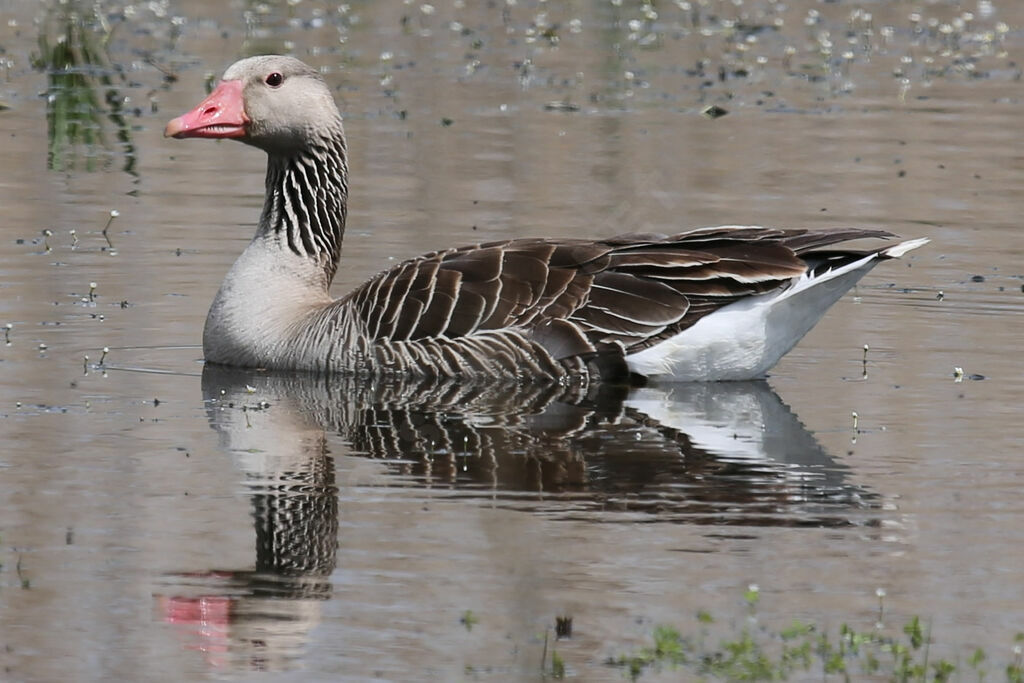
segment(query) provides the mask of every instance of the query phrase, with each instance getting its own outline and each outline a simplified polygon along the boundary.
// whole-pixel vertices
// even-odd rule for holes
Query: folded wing
[[[853,229],[825,231],[767,229],[759,227],[704,228],[675,235],[624,235],[598,241],[538,239],[523,239],[490,243],[431,253],[405,262],[375,277],[344,300],[356,310],[371,341],[413,342],[438,338],[453,340],[506,330],[541,346],[554,360],[605,355],[625,356],[653,345],[689,327],[703,317],[730,303],[785,287],[810,268],[862,252],[816,251],[847,240],[892,236],[884,231]]]

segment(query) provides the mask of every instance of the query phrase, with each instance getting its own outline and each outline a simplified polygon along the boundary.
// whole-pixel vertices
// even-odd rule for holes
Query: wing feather
[[[438,269],[433,280],[432,294],[415,327],[409,335],[410,340],[421,339],[441,335],[448,326],[454,311],[455,305],[458,299],[462,276],[458,271],[446,269]]]

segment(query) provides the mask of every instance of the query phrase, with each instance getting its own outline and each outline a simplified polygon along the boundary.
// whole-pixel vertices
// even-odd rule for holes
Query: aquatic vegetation
[[[566,673],[565,664],[563,659],[555,649],[552,652],[550,674],[552,678],[560,680],[566,678]]]
[[[131,173],[135,164],[135,152],[130,127],[123,111],[123,100],[116,82],[117,71],[111,66],[106,49],[112,30],[96,5],[85,5],[76,1],[52,5],[40,26],[38,53],[32,56],[33,67],[47,74],[48,167],[52,170],[70,170],[78,167],[78,147],[84,146],[85,170],[91,171],[97,168],[97,151],[111,149],[108,121],[113,128],[114,136],[120,144],[125,161],[123,170]]]
[[[466,610],[460,618],[460,623],[465,627],[467,631],[471,631],[474,625],[475,625],[479,622],[479,618],[470,610]]]
[[[553,646],[551,650],[550,666],[548,662],[549,631],[546,630],[544,636],[544,645],[542,653],[540,671],[542,678],[550,677],[557,680],[565,679],[567,674],[565,660]],[[560,616],[556,618],[555,637],[557,641],[571,636],[571,617]]]
[[[872,629],[859,630],[843,622],[835,632],[796,619],[786,628],[771,630],[757,626],[755,610],[760,595],[755,585],[743,595],[750,613],[738,634],[721,640],[715,645],[709,644],[710,627],[717,622],[708,612],[698,611],[696,631],[686,635],[674,626],[660,625],[653,629],[651,643],[632,652],[605,660],[607,665],[622,668],[631,680],[638,680],[646,671],[681,668],[700,678],[739,681],[786,680],[809,672],[826,680],[855,680],[868,675],[872,680],[905,681],[950,681],[956,675],[959,680],[1001,680],[986,651],[976,647],[954,661],[933,658],[930,651],[933,638],[930,624],[918,616],[911,617],[896,631],[882,623],[885,590],[876,591],[879,601],[878,620]],[[1012,659],[1001,668],[1007,682],[1016,683],[1024,682],[1024,633],[1018,633],[1013,640]]]
[[[138,84],[129,83],[126,65],[111,59],[109,47],[117,28],[131,16],[140,14],[126,5],[110,9],[102,3],[87,3],[81,0],[63,0],[49,4],[40,20],[36,51],[31,56],[32,67],[46,74],[47,129],[48,133],[48,168],[61,171],[80,170],[92,171],[109,167],[115,159],[123,159],[122,170],[133,175],[137,158],[129,115],[139,115],[139,109],[130,109],[130,100],[123,91]],[[148,56],[144,62],[163,72],[166,83],[175,80],[177,76],[164,70]],[[154,26],[134,26],[134,33],[153,34]],[[176,37],[176,32],[171,30],[171,43]]]

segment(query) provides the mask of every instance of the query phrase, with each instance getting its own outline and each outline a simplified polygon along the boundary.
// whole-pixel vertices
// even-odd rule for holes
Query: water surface
[[[68,141],[56,160],[46,113],[61,92],[54,67],[33,67],[40,32],[61,34],[61,8],[0,1],[3,235],[0,245],[0,324],[10,323],[9,344],[0,348],[0,608],[6,676],[16,680],[133,679],[247,678],[257,670],[285,679],[535,679],[557,615],[573,616],[573,637],[556,645],[579,680],[622,680],[604,661],[648,642],[654,624],[689,625],[700,608],[742,625],[744,589],[756,582],[765,623],[874,624],[878,588],[885,589],[886,622],[899,625],[911,614],[930,620],[936,656],[962,657],[978,645],[1006,663],[1024,603],[1020,340],[1024,249],[1019,235],[1021,9],[1011,2],[990,2],[952,35],[936,28],[966,10],[953,3],[705,2],[697,18],[666,3],[651,20],[637,3],[414,4],[313,2],[217,5],[186,1],[107,8],[109,65],[92,70],[101,105],[113,91],[126,125],[101,108],[102,142]],[[199,343],[205,312],[225,272],[250,237],[263,197],[263,157],[240,144],[163,140],[163,124],[202,98],[205,79],[245,53],[288,50],[322,68],[344,112],[351,150],[352,202],[338,295],[400,259],[443,246],[519,236],[593,237],[721,224],[881,228],[933,243],[868,275],[763,382],[565,395],[554,389],[376,385],[203,368]],[[714,120],[700,113],[713,103],[729,112]]]

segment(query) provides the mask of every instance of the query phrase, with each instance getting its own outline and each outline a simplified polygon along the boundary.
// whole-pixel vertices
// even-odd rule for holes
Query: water
[[[705,3],[698,19],[660,2],[656,20],[624,3],[481,5],[353,4],[346,13],[317,2],[246,7],[192,2],[109,9],[111,67],[96,87],[125,97],[131,146],[110,117],[87,121],[106,135],[104,144],[71,146],[56,166],[47,134],[47,74],[30,66],[39,32],[61,24],[31,3],[2,2],[0,93],[4,172],[0,178],[0,323],[13,325],[0,352],[0,594],[5,679],[138,679],[247,678],[256,670],[284,679],[538,679],[547,631],[571,673],[581,680],[623,680],[604,660],[642,647],[658,623],[693,631],[697,609],[715,614],[723,637],[735,637],[746,622],[745,589],[760,586],[760,622],[778,627],[798,618],[834,630],[842,621],[870,630],[884,589],[884,621],[896,630],[913,614],[931,624],[934,656],[964,659],[976,645],[986,648],[995,669],[1009,661],[1013,635],[1023,629],[1022,381],[1019,367],[1024,247],[1019,237],[1019,67],[1024,9],[1009,1],[959,10],[954,3]],[[346,117],[352,160],[352,206],[337,294],[400,259],[443,246],[528,235],[599,236],[727,223],[819,227],[861,225],[934,240],[931,245],[874,271],[762,382],[567,396],[550,389],[474,391],[472,387],[375,386],[203,368],[198,344],[207,307],[227,268],[249,239],[262,200],[263,158],[241,144],[163,140],[163,123],[199,102],[206,71],[219,72],[243,52],[286,50],[290,40],[297,55],[325,69]],[[554,643],[555,618],[573,616],[573,638]],[[965,30],[938,31],[967,9],[976,15]],[[645,672],[644,680],[677,680],[669,669]],[[729,111],[714,121],[699,112],[712,103]]]

